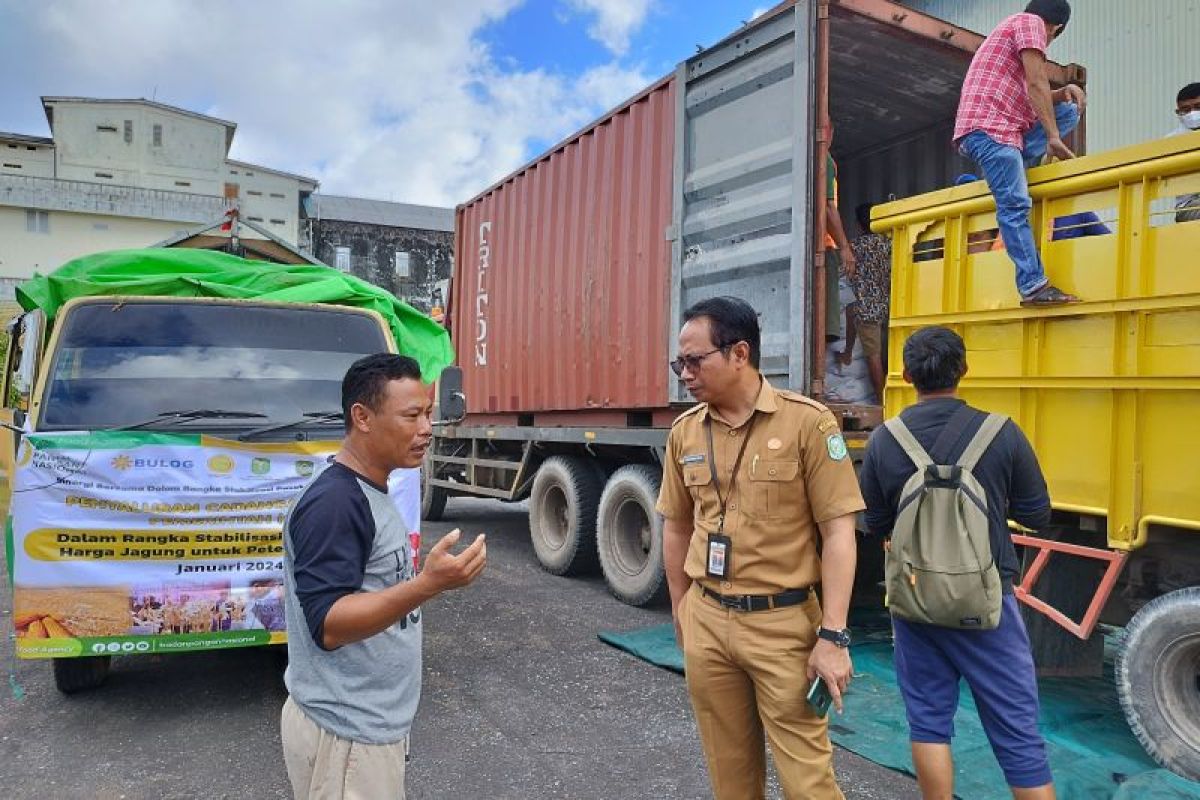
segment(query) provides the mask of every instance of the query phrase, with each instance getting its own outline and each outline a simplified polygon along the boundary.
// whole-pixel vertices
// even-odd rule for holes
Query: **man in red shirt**
[[[978,164],[995,198],[998,223],[1005,248],[1016,265],[1016,282],[1023,306],[1050,306],[1079,301],[1052,285],[1046,276],[1028,218],[1032,204],[1025,173],[1026,167],[1035,166],[1044,155],[1064,159],[1075,157],[1062,138],[1075,128],[1086,99],[1083,90],[1074,84],[1051,92],[1047,75],[1045,49],[1064,29],[1072,13],[1067,0],[1030,0],[1024,12],[1008,17],[989,35],[974,56],[964,81],[953,138],[961,153]]]

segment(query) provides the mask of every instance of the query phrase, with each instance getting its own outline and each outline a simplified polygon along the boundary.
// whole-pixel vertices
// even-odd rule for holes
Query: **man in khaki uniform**
[[[764,733],[770,744],[785,796],[794,800],[842,798],[834,777],[826,722],[805,701],[811,681],[819,674],[830,688],[837,709],[852,674],[846,619],[856,560],[854,517],[865,506],[835,417],[823,406],[798,394],[774,389],[759,373],[760,331],[755,311],[740,299],[724,297],[700,302],[685,311],[678,358],[671,365],[700,404],[679,417],[669,434],[658,510],[664,517],[664,560],[677,632],[684,652],[688,686],[716,800],[752,800],[765,794]],[[823,610],[812,587],[822,584]],[[819,530],[823,559],[817,555]]]

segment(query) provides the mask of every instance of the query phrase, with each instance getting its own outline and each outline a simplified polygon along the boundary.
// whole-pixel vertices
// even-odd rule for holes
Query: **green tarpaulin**
[[[48,275],[38,275],[16,288],[16,298],[25,310],[42,309],[51,320],[66,302],[84,296],[141,296],[210,297],[340,305],[373,310],[381,314],[389,325],[400,352],[416,358],[426,379],[433,382],[455,358],[447,332],[434,321],[381,288],[331,268],[313,265],[290,265],[251,261],[213,250],[154,248],[105,252],[74,259]]]
[[[1126,724],[1117,699],[1110,662],[1103,678],[1077,679],[1051,678],[1038,681],[1041,706],[1040,724],[1046,743],[1059,797],[1071,800],[1180,800],[1200,798],[1200,786],[1158,767],[1141,748]],[[904,706],[895,679],[892,642],[885,615],[851,620],[858,642],[851,648],[856,674],[842,715],[830,712],[830,738],[838,745],[879,764],[913,775]],[[955,733],[953,744],[956,772],[956,796],[965,800],[1006,800],[1011,796],[979,721],[969,689],[963,685],[960,707],[954,721]],[[601,632],[599,639],[653,664],[682,674],[683,657],[675,642],[674,625],[666,624],[625,632]]]

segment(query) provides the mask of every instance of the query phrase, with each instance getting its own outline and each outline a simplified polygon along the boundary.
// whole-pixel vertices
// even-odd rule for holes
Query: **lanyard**
[[[726,507],[728,500],[733,494],[739,467],[746,449],[754,424],[757,418],[757,409],[752,414],[734,463],[728,493],[722,498],[715,460],[711,417],[707,416],[705,422],[708,450],[708,457],[712,479],[718,498],[720,510],[717,534],[723,536],[723,529],[726,513]]]

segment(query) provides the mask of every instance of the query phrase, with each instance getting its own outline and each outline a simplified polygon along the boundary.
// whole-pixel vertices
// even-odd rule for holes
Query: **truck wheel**
[[[597,506],[603,487],[601,472],[586,459],[578,457],[554,456],[546,460],[537,471],[530,494],[530,527],[532,543],[537,557],[544,569],[555,575],[576,575],[594,570],[597,560],[595,539]]]
[[[662,521],[655,509],[660,483],[660,471],[648,465],[627,465],[617,470],[608,481],[600,501],[597,528],[598,553],[603,574],[611,593],[626,604],[644,606],[661,602],[667,594],[662,559]]]
[[[430,485],[429,481],[433,473],[432,462],[428,458],[422,463],[421,472],[421,520],[426,521],[439,521],[443,519],[448,495],[447,489]]]
[[[108,674],[111,662],[111,656],[97,656],[93,657],[63,658],[53,658],[54,679],[57,689],[64,694],[71,694],[98,687],[104,682]]]
[[[1119,697],[1130,727],[1147,752],[1164,767],[1194,781],[1200,780],[1200,587],[1188,587],[1156,598],[1136,613],[1125,629],[1116,663],[1116,683]]]

